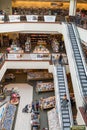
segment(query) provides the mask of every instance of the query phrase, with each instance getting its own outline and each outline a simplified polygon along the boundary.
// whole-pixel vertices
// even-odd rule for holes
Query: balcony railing
[[[65,21],[65,17],[61,15],[7,15],[9,16],[0,15],[0,23],[13,22],[58,22]]]
[[[4,54],[6,53],[1,53],[0,56],[0,68],[1,68],[5,61],[28,61],[26,62],[31,61],[29,62],[34,61],[47,61],[51,63],[52,64],[54,64],[55,61],[55,64],[59,62],[56,60],[57,59],[53,57],[57,57],[55,56],[60,54],[56,53],[58,54],[54,53],[50,54],[52,53],[43,53],[45,54],[41,53],[37,54],[38,53],[28,53],[30,54],[25,53],[21,54],[23,53],[12,53]],[[68,60],[66,55],[65,54],[61,54],[63,55],[63,64],[68,65]]]
[[[56,23],[60,22],[58,23],[65,22],[73,22],[78,26],[82,28],[87,29],[87,17],[74,16],[70,16],[58,15],[10,15],[6,16],[4,15],[0,15],[0,23],[11,23],[18,22],[16,23],[21,22],[19,23],[24,22],[44,22],[48,23],[47,22],[55,23],[58,22]]]

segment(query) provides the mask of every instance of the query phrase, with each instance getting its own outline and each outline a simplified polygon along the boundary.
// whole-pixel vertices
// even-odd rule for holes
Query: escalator
[[[71,44],[73,51],[74,56],[77,68],[78,73],[81,86],[82,91],[82,95],[85,96],[87,96],[87,78],[85,69],[84,64],[82,58],[83,55],[81,55],[81,51],[79,50],[83,49],[78,45],[76,37],[74,31],[72,24],[67,24],[69,33],[70,41],[71,39]],[[80,45],[80,42],[79,43]]]
[[[60,123],[62,128],[60,129],[63,130],[70,130],[70,126],[72,125],[72,114],[70,102],[69,94],[68,90],[66,77],[65,74],[65,70],[63,66],[56,66],[56,72],[58,87],[57,85],[58,92],[59,106],[57,107],[60,107],[60,111],[61,115],[60,114],[61,120],[62,123]],[[63,98],[66,93],[68,100],[69,98],[69,101],[64,108],[63,103]]]

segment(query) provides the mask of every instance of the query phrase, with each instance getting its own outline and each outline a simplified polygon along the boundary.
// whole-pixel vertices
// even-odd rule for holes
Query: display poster
[[[20,15],[9,15],[9,21],[12,22],[20,22]]]
[[[78,126],[73,126],[72,125],[71,130],[86,130],[86,127],[84,125],[80,125]]]
[[[4,22],[4,15],[0,15],[0,23]]]
[[[38,20],[38,15],[26,15],[26,18],[28,22],[37,22]]]
[[[47,22],[55,22],[56,18],[56,16],[50,15],[45,15],[44,17],[44,21]]]

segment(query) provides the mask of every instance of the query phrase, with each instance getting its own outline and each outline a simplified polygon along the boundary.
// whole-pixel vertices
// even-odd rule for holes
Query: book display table
[[[8,104],[7,108],[6,106],[6,111],[5,111],[1,121],[0,124],[0,126],[1,130],[3,129],[8,130],[12,130],[13,121],[15,116],[16,108],[16,106],[11,104]]]
[[[30,71],[32,72],[28,72],[27,75],[27,80],[35,80],[48,79],[52,79],[53,78],[52,74],[45,71],[37,72],[38,71],[34,72],[36,71]],[[43,75],[44,75],[44,76],[43,77]]]
[[[55,106],[55,96],[51,96],[53,97],[49,97],[44,99],[43,98],[40,104],[41,109],[48,109],[56,107]]]
[[[54,91],[54,84],[51,82],[50,82],[42,83],[44,82],[40,83],[42,82],[37,82],[36,88],[36,92],[45,92]]]
[[[40,46],[36,46],[33,52],[34,53],[50,53],[48,49],[43,45],[38,45]]]

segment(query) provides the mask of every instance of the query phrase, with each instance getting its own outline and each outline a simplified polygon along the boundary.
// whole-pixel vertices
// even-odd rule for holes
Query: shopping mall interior
[[[43,0],[45,1],[37,0],[0,0],[0,130],[64,130],[87,130],[87,67],[87,5],[87,0]]]

